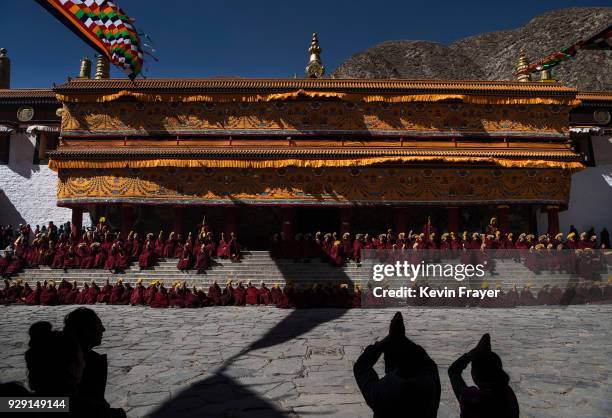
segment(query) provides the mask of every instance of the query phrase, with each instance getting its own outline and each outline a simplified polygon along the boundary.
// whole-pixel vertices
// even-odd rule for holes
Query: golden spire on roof
[[[321,50],[318,39],[317,34],[313,33],[310,47],[308,50],[310,57],[308,65],[306,67],[306,76],[309,78],[320,78],[325,74],[325,69],[322,64],[320,56]]]
[[[110,68],[110,64],[107,58],[101,55],[99,55],[95,58],[97,58],[96,63],[96,68],[95,79],[107,79],[109,78]]]
[[[87,79],[91,78],[91,60],[87,57],[85,57],[81,59],[80,64],[80,69],[78,78],[83,79]]]
[[[525,49],[521,48],[519,57],[518,62],[516,67],[517,79],[520,82],[527,82],[531,81],[531,75],[522,71],[528,68],[529,64],[525,54]]]

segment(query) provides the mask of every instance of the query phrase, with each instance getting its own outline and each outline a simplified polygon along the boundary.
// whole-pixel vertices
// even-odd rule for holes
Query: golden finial
[[[91,60],[87,57],[85,57],[80,60],[80,69],[78,78],[81,79],[87,79],[91,78]]]
[[[528,82],[532,80],[530,74],[523,72],[529,67],[529,63],[527,59],[525,53],[525,49],[521,48],[519,57],[516,69],[516,74],[518,82]]]
[[[320,78],[325,74],[325,69],[322,64],[320,56],[321,50],[318,39],[317,34],[313,33],[310,47],[308,50],[310,57],[308,65],[306,67],[306,76],[309,78]]]
[[[109,78],[110,68],[110,64],[107,58],[101,55],[97,56],[96,64],[96,68],[95,79],[107,79]]]

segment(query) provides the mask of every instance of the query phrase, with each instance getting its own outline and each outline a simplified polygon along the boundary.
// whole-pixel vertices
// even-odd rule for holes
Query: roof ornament
[[[87,57],[83,57],[80,61],[79,79],[87,79],[91,78],[91,60]]]
[[[515,73],[518,81],[521,82],[527,82],[531,81],[531,75],[528,73],[526,71],[529,66],[529,63],[526,57],[525,50],[521,47],[519,54],[519,58],[517,64]]]
[[[306,67],[306,76],[309,78],[320,78],[325,74],[325,69],[320,58],[321,48],[320,49],[318,38],[316,33],[313,33],[312,38],[311,44],[308,50],[310,57],[308,65]]]
[[[101,55],[96,55],[96,66],[95,79],[108,79],[110,76],[110,62],[105,56]]]

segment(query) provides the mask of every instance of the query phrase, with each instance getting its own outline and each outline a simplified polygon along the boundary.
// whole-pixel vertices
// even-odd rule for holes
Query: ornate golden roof
[[[513,94],[560,95],[574,96],[577,90],[558,83],[552,83],[501,81],[439,80],[409,80],[337,79],[328,79],[324,78],[314,79],[216,78],[149,78],[136,80],[122,79],[92,80],[88,79],[74,79],[53,89],[58,94],[85,93],[96,93],[125,90],[144,92],[170,93],[175,92],[220,93],[260,93],[287,92],[300,90],[325,91],[334,91],[350,93],[437,93],[443,92],[462,93]]]

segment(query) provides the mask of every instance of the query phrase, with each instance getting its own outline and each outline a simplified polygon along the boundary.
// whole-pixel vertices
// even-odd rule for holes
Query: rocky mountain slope
[[[355,54],[337,68],[331,75],[337,78],[374,78],[500,80],[512,80],[520,49],[525,48],[527,58],[532,62],[569,45],[578,40],[585,39],[612,23],[612,8],[571,8],[550,12],[534,18],[525,25],[516,29],[482,34],[477,36],[465,38],[448,45],[434,42],[409,40],[384,42],[365,51]],[[552,76],[565,84],[584,90],[612,90],[612,51],[580,51],[574,59],[565,62],[554,69]]]

